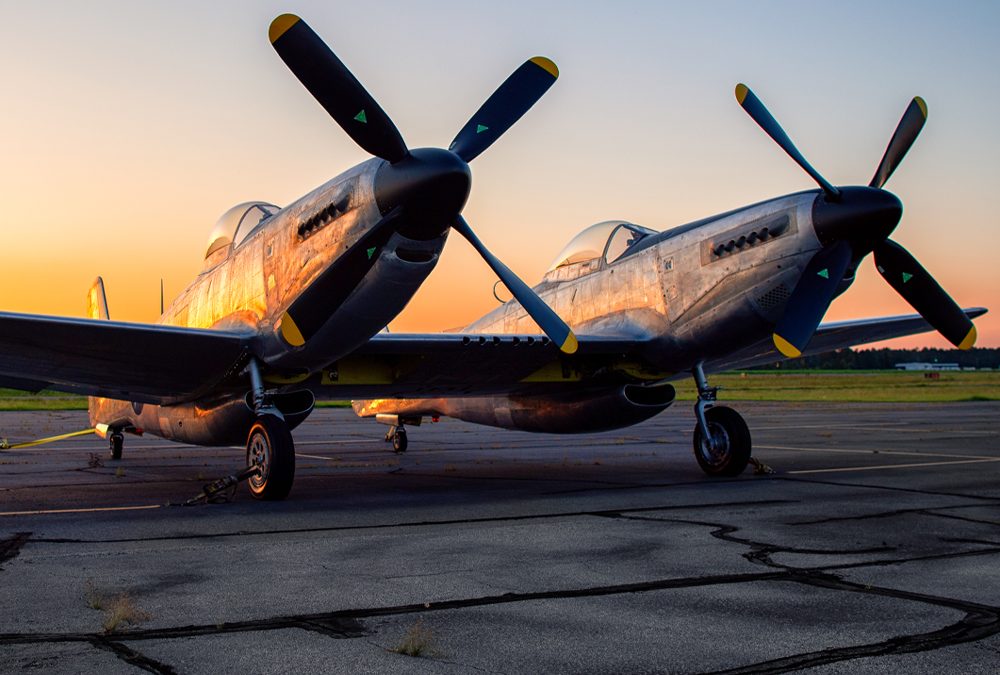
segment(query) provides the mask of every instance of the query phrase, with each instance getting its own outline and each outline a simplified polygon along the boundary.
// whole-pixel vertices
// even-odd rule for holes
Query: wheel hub
[[[709,423],[709,431],[710,435],[708,438],[702,437],[700,445],[701,454],[706,461],[711,464],[717,466],[724,464],[728,454],[730,441],[729,436],[726,430],[723,426],[713,423]]]
[[[257,468],[259,472],[249,479],[256,489],[262,487],[266,482],[270,466],[270,448],[263,435],[258,433],[254,435],[251,440],[248,455],[248,464]]]

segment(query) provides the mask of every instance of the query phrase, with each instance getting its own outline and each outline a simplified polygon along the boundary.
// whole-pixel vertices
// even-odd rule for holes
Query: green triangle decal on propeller
[[[363,123],[367,123],[366,113],[365,112],[363,108],[354,118],[357,121]]]
[[[485,125],[479,124],[477,124],[476,133],[481,133],[489,129],[489,127]]]
[[[913,278],[913,275],[909,273],[903,271],[902,276],[903,281],[904,285],[906,283]]]
[[[829,272],[828,268],[824,268],[817,273],[820,277],[827,279],[829,279]]]
[[[376,247],[372,247],[366,250],[369,261],[371,259],[373,255],[376,250]]]

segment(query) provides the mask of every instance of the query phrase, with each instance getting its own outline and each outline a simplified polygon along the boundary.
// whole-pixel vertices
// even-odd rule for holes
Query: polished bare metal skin
[[[492,426],[559,433],[591,431],[628,426],[660,412],[673,402],[673,391],[662,383],[688,376],[698,367],[710,372],[771,362],[785,358],[775,350],[771,335],[808,263],[823,246],[820,235],[830,227],[824,193],[814,190],[780,197],[659,233],[620,220],[593,225],[572,241],[534,289],[579,334],[583,356],[538,368],[501,393],[490,393],[488,380],[479,388],[490,395],[464,396],[448,389],[435,398],[373,399],[354,402],[359,416],[389,415],[412,421],[424,416],[443,415]],[[930,330],[930,326],[919,315],[821,325],[808,352],[812,353]],[[509,301],[463,329],[460,333],[489,335],[483,349],[500,335],[529,335],[538,330],[516,301]],[[851,268],[836,291],[843,294],[854,280]],[[604,356],[586,361],[590,344]],[[524,355],[508,347],[505,357],[518,360]],[[852,226],[868,227],[863,212]],[[816,212],[825,214],[818,227],[813,217]],[[597,339],[611,342],[602,349],[594,345]],[[966,310],[975,317],[986,310]],[[841,229],[853,224],[841,220]]]
[[[561,371],[551,370],[547,391],[536,372],[536,390],[504,395],[401,400],[377,399],[354,404],[362,416],[391,413],[407,416],[446,415],[493,426],[551,432],[593,431],[630,425],[659,412],[673,402],[673,390],[648,388],[646,397],[629,396],[628,387],[644,382],[651,384],[687,376],[696,363],[717,360],[721,363],[738,350],[767,340],[802,270],[821,245],[811,222],[814,202],[822,197],[813,191],[782,197],[659,233],[622,221],[608,221],[588,228],[569,245],[534,289],[581,337],[581,345],[594,336],[631,343],[630,358],[608,363],[588,377],[560,377]],[[538,330],[517,302],[511,300],[463,329],[465,334],[531,334]],[[599,403],[593,406],[582,405],[584,400]],[[565,389],[571,381],[575,392]]]

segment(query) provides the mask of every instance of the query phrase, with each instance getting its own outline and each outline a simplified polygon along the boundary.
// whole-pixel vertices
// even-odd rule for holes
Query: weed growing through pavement
[[[402,640],[392,651],[398,654],[414,657],[430,657],[437,653],[433,646],[433,632],[428,628],[424,626],[422,619],[418,619],[407,631]]]
[[[102,625],[106,633],[113,633],[127,626],[135,626],[150,619],[150,614],[140,609],[127,593],[122,593],[109,601],[106,610],[105,618]]]
[[[150,614],[140,609],[128,593],[121,593],[112,597],[108,597],[97,588],[90,578],[85,582],[84,595],[87,605],[91,609],[104,611],[105,615],[102,626],[106,633],[114,633],[128,626],[135,626],[150,619]]]

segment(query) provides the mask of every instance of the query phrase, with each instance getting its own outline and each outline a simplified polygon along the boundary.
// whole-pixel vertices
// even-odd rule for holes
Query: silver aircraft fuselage
[[[260,222],[244,237],[233,231],[214,232],[203,270],[167,308],[157,323],[177,326],[235,331],[252,335],[265,372],[271,381],[316,370],[350,352],[382,330],[405,306],[436,265],[448,233],[419,242],[394,231],[385,244],[365,253],[367,266],[353,290],[348,289],[342,301],[321,309],[322,321],[304,350],[301,337],[289,318],[289,308],[382,218],[372,189],[376,173],[387,162],[376,158],[365,162],[336,177]],[[246,383],[235,377],[231,390],[216,387],[201,400],[170,405],[155,405],[91,397],[90,420],[98,429],[111,427],[151,433],[173,440],[210,445],[241,443],[254,414],[245,399]],[[289,407],[283,411],[291,426],[301,422],[312,408],[312,397],[295,396],[283,404]]]
[[[810,191],[780,197],[645,237],[618,259],[609,261],[605,251],[591,259],[554,266],[534,290],[581,335],[629,336],[638,339],[650,339],[659,346],[644,355],[664,371],[688,371],[698,360],[709,360],[769,336],[806,264],[821,246],[812,224],[812,210],[819,193]],[[531,333],[535,327],[517,302],[507,302],[465,328],[466,333]]]
[[[814,190],[783,196],[657,233],[624,221],[608,221],[584,230],[574,241],[604,231],[602,244],[589,243],[584,256],[570,244],[534,289],[585,341],[597,337],[635,345],[628,357],[587,362],[585,356],[533,372],[518,392],[476,396],[384,398],[354,401],[356,413],[417,422],[420,417],[442,415],[488,425],[515,429],[564,433],[601,430],[631,425],[662,411],[674,401],[674,390],[666,381],[686,376],[700,363],[709,371],[713,363],[761,341],[771,344],[770,336],[806,266],[822,245],[813,226],[813,210],[823,193]],[[485,335],[529,335],[538,331],[519,303],[509,301],[458,332]],[[623,250],[615,241],[622,227],[649,233]],[[853,281],[853,264],[837,292],[844,292]],[[320,395],[335,396],[335,386]]]

